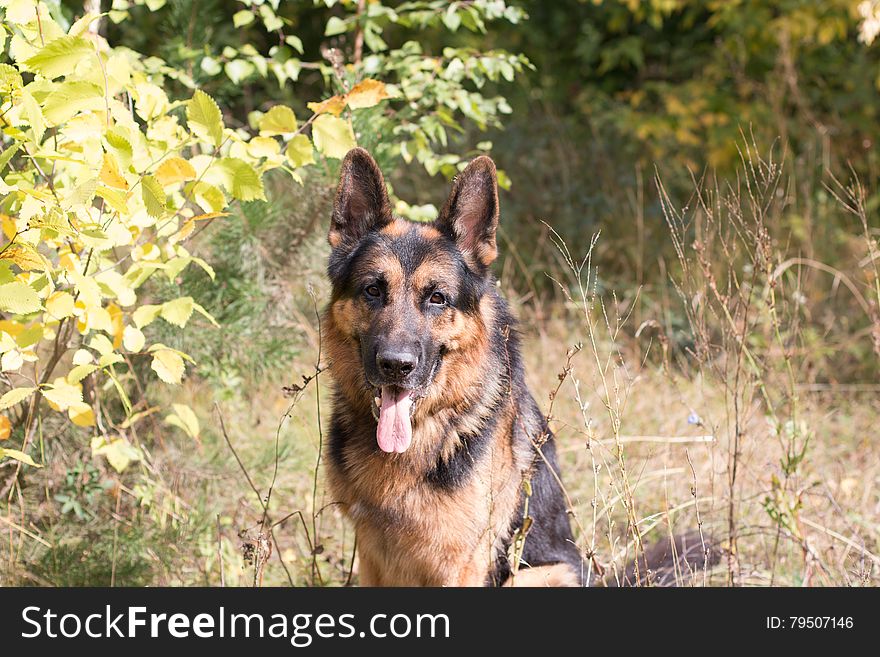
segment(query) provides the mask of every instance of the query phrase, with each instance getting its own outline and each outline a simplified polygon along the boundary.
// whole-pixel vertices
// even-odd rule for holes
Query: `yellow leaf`
[[[161,250],[154,243],[147,243],[138,246],[133,249],[131,253],[132,260],[136,262],[143,261],[159,260],[162,254]]]
[[[12,262],[20,267],[24,271],[34,271],[32,270],[45,271],[51,267],[47,260],[31,245],[22,242],[9,245],[0,255],[0,259],[7,260]]]
[[[156,218],[164,214],[166,210],[167,196],[162,186],[154,176],[147,175],[142,178],[141,183],[142,198],[147,211],[150,216]]]
[[[0,369],[4,372],[20,370],[24,362],[21,351],[17,349],[5,352],[0,359]]]
[[[111,335],[113,334],[112,321],[111,316],[107,309],[102,307],[87,308],[86,321],[86,325],[89,330],[99,330]]]
[[[169,237],[170,244],[176,244],[185,240],[192,235],[197,221],[210,220],[221,217],[229,216],[228,212],[212,212],[194,216],[183,224],[178,231]]]
[[[188,436],[198,441],[200,436],[200,425],[197,417],[189,406],[182,404],[172,404],[175,413],[167,415],[164,422],[182,429]]]
[[[313,122],[313,138],[315,147],[327,157],[342,159],[349,150],[357,145],[351,126],[347,121],[328,115],[321,115]]]
[[[97,281],[94,278],[76,273],[70,273],[69,277],[74,284],[78,294],[78,300],[82,302],[86,308],[99,307],[101,306],[102,293]]]
[[[313,152],[312,143],[306,135],[299,134],[293,137],[288,144],[285,153],[292,166],[295,168],[311,164],[315,162]]]
[[[385,84],[377,80],[367,78],[356,84],[346,96],[348,106],[353,110],[375,106],[381,101],[390,97],[387,91]]]
[[[79,348],[73,355],[72,361],[74,365],[82,365],[90,363],[94,361],[92,354],[86,349]]]
[[[20,325],[21,329],[15,336],[15,341],[19,348],[25,349],[34,345],[40,341],[44,335],[44,327],[39,323],[31,324],[26,327]]]
[[[82,364],[74,367],[69,371],[66,377],[67,382],[71,384],[75,384],[80,382],[87,376],[98,369],[98,366],[93,364]]]
[[[38,19],[37,14],[38,4],[22,0],[14,1],[10,0],[9,2],[4,2],[5,14],[4,19],[10,23],[21,24],[25,24],[33,22]]]
[[[125,361],[124,360],[123,356],[119,354],[114,352],[110,352],[101,356],[98,362],[99,367],[103,367]]]
[[[310,102],[307,104],[308,108],[316,114],[321,114],[328,113],[338,117],[346,105],[346,97],[344,96],[336,95],[321,102]]]
[[[83,402],[81,385],[68,383],[64,378],[60,377],[55,379],[53,383],[45,385],[42,391],[43,395],[56,410],[62,411],[75,404]]]
[[[153,352],[153,356],[151,367],[162,381],[171,384],[180,384],[185,370],[185,365],[182,357],[174,351],[167,349],[159,349]]]
[[[45,304],[46,311],[55,319],[62,319],[71,316],[74,310],[74,299],[72,295],[67,292],[61,291],[56,291],[47,298]]]
[[[162,309],[161,305],[146,304],[136,309],[132,314],[132,319],[135,325],[139,329],[141,329],[149,324],[158,317]]]
[[[280,145],[276,139],[269,137],[261,137],[253,137],[247,146],[248,155],[255,158],[272,158],[280,154]]]
[[[95,334],[89,342],[89,347],[99,352],[101,356],[105,356],[113,352],[113,345],[107,337],[101,334]]]
[[[13,240],[17,232],[16,220],[5,214],[0,214],[0,225],[2,225],[2,230],[7,239]]]
[[[221,217],[229,216],[230,213],[224,212],[213,212],[197,215],[192,217],[191,221],[197,221],[208,220]]]
[[[111,329],[108,333],[113,336],[113,348],[118,349],[122,344],[124,326],[123,319],[123,314],[121,308],[117,305],[113,303],[109,303],[107,307],[107,311],[109,315]]]
[[[143,419],[162,409],[158,406],[154,406],[143,411],[135,413],[125,420],[119,425],[121,429],[126,429]]]
[[[292,133],[296,131],[297,127],[297,122],[293,110],[287,106],[281,105],[275,105],[266,114],[261,117],[259,124],[260,135],[266,137]]]
[[[123,332],[123,346],[130,352],[139,352],[143,348],[145,341],[145,337],[143,333],[140,329],[133,326],[126,326]]]
[[[83,427],[94,426],[95,424],[95,416],[91,406],[85,403],[75,403],[70,406],[68,410],[68,415],[73,424]]]
[[[30,456],[18,450],[0,448],[0,459],[5,458],[11,458],[34,467],[43,467],[42,465],[36,464]]]
[[[11,422],[8,417],[4,415],[0,415],[0,441],[4,441],[9,439],[12,430],[12,426]]]
[[[70,274],[77,274],[81,271],[79,259],[75,253],[61,251],[59,258],[59,266],[65,271]]]
[[[200,138],[211,143],[216,147],[220,146],[223,141],[223,134],[224,128],[221,111],[214,100],[201,90],[197,90],[187,105],[186,113],[187,121],[190,131]]]
[[[200,181],[202,182],[190,183],[185,187],[186,194],[194,198],[195,202],[204,210],[218,212],[227,206],[226,199],[222,191],[213,185]]]
[[[38,311],[41,307],[40,300],[35,290],[26,284],[20,281],[14,281],[0,285],[0,310],[7,311],[14,314],[24,314]]]
[[[182,297],[162,304],[160,316],[167,321],[181,328],[185,327],[194,310],[194,301],[192,297]]]
[[[155,173],[155,177],[163,187],[185,181],[194,180],[197,176],[195,169],[187,160],[179,157],[172,157],[161,164]]]
[[[193,233],[195,226],[195,222],[192,220],[187,220],[179,230],[168,238],[171,244],[176,244],[188,238]]]
[[[100,180],[110,187],[128,190],[129,186],[127,182],[120,172],[116,159],[112,153],[105,153],[103,157],[103,164],[99,176]]]
[[[96,190],[96,195],[103,199],[109,204],[111,208],[122,214],[128,213],[127,199],[127,195],[123,192],[111,189],[100,185]]]
[[[91,447],[93,456],[103,455],[114,469],[120,473],[126,469],[132,462],[136,462],[142,460],[142,454],[140,450],[131,444],[123,437],[118,435],[110,437],[96,436],[91,439]]]
[[[218,328],[220,327],[219,323],[216,320],[204,307],[197,303],[193,303],[193,307],[196,312],[198,312],[211,322],[211,324]]]

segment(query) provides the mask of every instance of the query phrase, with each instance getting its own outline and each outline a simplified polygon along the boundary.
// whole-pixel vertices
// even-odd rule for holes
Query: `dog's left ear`
[[[371,155],[364,148],[354,148],[347,153],[341,165],[340,178],[332,214],[328,240],[332,248],[351,246],[372,230],[377,230],[393,221],[392,209],[383,177],[378,165]]]
[[[475,159],[456,177],[450,194],[436,221],[436,227],[455,241],[464,253],[471,256],[478,265],[484,268],[488,267],[497,257],[496,235],[499,219],[499,206],[495,163],[487,156],[480,156]]]

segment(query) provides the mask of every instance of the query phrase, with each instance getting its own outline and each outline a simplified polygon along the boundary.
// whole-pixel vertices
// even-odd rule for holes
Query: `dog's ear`
[[[369,232],[385,226],[393,220],[392,210],[383,176],[376,162],[368,152],[361,148],[354,148],[347,153],[342,163],[339,184],[331,218],[331,222],[328,240],[332,248],[353,244]]]
[[[496,235],[499,219],[499,206],[496,170],[494,163],[488,156],[480,156],[475,159],[456,177],[450,194],[436,221],[436,227],[455,241],[464,253],[471,256],[478,265],[484,268],[488,267],[497,257]]]

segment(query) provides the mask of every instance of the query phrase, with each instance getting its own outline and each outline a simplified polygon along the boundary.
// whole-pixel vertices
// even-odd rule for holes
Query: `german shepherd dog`
[[[344,159],[329,232],[332,297],[324,317],[325,340],[335,385],[333,411],[326,453],[330,488],[356,526],[360,582],[372,586],[576,586],[582,584],[584,563],[573,539],[559,477],[553,435],[525,383],[519,338],[509,308],[498,292],[490,266],[496,258],[499,205],[495,165],[486,155],[476,158],[459,174],[436,221],[427,224],[394,217],[381,171],[367,150],[354,149]],[[517,569],[508,560],[511,544],[524,523],[525,481],[530,483],[529,524]]]

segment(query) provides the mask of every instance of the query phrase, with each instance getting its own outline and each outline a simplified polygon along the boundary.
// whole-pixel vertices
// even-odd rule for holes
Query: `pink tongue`
[[[409,391],[389,386],[383,386],[381,390],[381,403],[377,431],[377,439],[379,448],[388,453],[402,453],[409,447],[412,439],[412,428],[410,414],[412,403]]]

